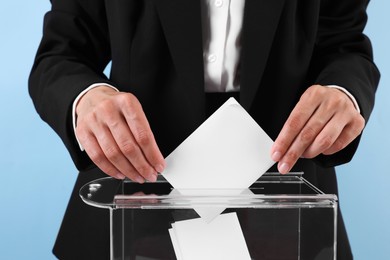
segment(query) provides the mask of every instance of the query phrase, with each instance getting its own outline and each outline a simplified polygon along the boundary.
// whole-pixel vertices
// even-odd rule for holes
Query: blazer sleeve
[[[29,92],[35,107],[42,119],[50,125],[61,138],[71,155],[76,166],[80,171],[93,165],[84,152],[80,151],[72,128],[71,111],[72,104],[77,95],[90,85],[94,83],[110,83],[102,72],[110,60],[110,47],[104,7],[104,1],[96,0],[86,0],[82,1],[72,0],[52,0],[52,9],[45,15],[43,35],[29,79]]]
[[[347,90],[355,97],[361,110],[361,113],[367,122],[374,106],[374,98],[380,75],[378,70],[373,61],[373,55],[370,40],[363,33],[367,20],[366,10],[369,0],[347,0],[343,1],[335,0],[321,0],[319,16],[318,33],[312,62],[316,83],[323,85],[336,85],[344,87]],[[320,165],[329,167],[348,162],[351,160],[358,146],[361,136],[359,136],[348,146],[339,152],[329,156],[321,155],[315,159]]]

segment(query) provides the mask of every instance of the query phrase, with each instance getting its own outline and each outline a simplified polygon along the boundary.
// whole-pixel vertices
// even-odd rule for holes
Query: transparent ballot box
[[[84,202],[92,206],[109,209],[111,218],[106,220],[110,227],[110,239],[111,259],[141,260],[192,259],[179,254],[184,247],[184,241],[196,236],[197,231],[173,238],[170,232],[173,226],[182,221],[200,220],[199,211],[211,212],[220,209],[222,213],[215,218],[232,214],[238,221],[246,248],[249,253],[249,259],[296,260],[336,259],[337,196],[332,194],[325,194],[305,180],[302,173],[297,173],[282,175],[275,173],[268,173],[259,178],[250,188],[243,190],[177,190],[161,177],[154,183],[148,183],[140,184],[127,180],[122,181],[109,178],[98,179],[83,186],[80,191],[80,195]],[[207,254],[200,241],[195,239],[190,246],[198,252]],[[230,231],[230,225],[224,226],[221,233],[225,230]],[[212,224],[215,220],[207,220],[206,224]],[[205,259],[228,259],[215,257]],[[178,244],[183,247],[177,251]],[[218,250],[227,250],[232,248],[224,248]],[[206,246],[214,246],[212,242]],[[208,234],[205,239],[209,238]]]

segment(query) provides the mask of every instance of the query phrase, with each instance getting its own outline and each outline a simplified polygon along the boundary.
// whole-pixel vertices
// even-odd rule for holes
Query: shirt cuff
[[[360,113],[360,108],[354,96],[348,91],[344,88],[336,85],[326,85],[326,87],[333,88],[337,89],[345,93],[350,99],[353,103],[357,111]]]
[[[119,90],[113,86],[109,84],[105,83],[96,83],[91,85],[80,93],[75,99],[72,106],[72,121],[74,133],[75,137],[81,151],[84,151],[84,149],[79,140],[76,134],[76,121],[77,117],[76,112],[76,107],[79,101],[88,91],[92,89],[100,86],[104,86],[109,87],[119,92]]]

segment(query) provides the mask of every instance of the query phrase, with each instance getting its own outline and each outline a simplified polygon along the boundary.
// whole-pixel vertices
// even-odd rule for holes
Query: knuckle
[[[111,99],[107,99],[103,101],[100,102],[93,110],[93,112],[95,117],[99,117],[100,115],[109,117],[114,109],[115,105],[113,100]]]
[[[118,102],[122,105],[124,105],[131,106],[133,102],[132,103],[132,99],[130,95],[127,94],[129,93],[124,93],[117,96],[117,98]]]
[[[362,128],[358,127],[352,127],[352,129],[350,133],[351,137],[354,138],[360,135],[362,131]]]
[[[78,116],[77,123],[78,126],[83,126],[81,127],[88,126],[88,123],[91,122],[97,121],[96,113],[94,112],[95,110],[94,108],[91,112],[84,115],[83,116],[83,117]]]
[[[280,151],[284,153],[285,152],[286,152],[288,148],[291,144],[287,138],[288,137],[282,136],[284,137],[278,137],[278,139],[274,142],[277,143],[277,146]]]
[[[335,98],[327,99],[324,103],[324,109],[330,113],[333,112],[340,111],[344,111],[345,109],[343,103],[340,99],[339,97],[333,97]]]
[[[126,142],[121,145],[121,148],[125,155],[126,155],[131,157],[135,155],[137,150],[136,146],[132,143],[130,142]]]
[[[353,124],[357,127],[355,127],[359,133],[360,133],[363,128],[364,128],[365,124],[365,120],[362,116],[358,115],[360,116],[355,117],[353,121]]]
[[[285,156],[286,161],[290,163],[292,163],[296,161],[299,157],[299,155],[297,151],[293,150],[289,151],[288,151]]]
[[[143,130],[138,130],[135,137],[138,143],[142,146],[146,146],[150,144],[152,139],[150,134],[149,131],[142,129]]]
[[[139,102],[138,101],[136,97],[130,93],[124,93],[120,95],[118,95],[118,101],[121,105],[122,106],[129,107],[127,108],[132,108],[138,105]]]
[[[319,145],[319,149],[322,151],[323,151],[329,148],[333,143],[333,138],[331,136],[327,135],[325,136],[319,140],[318,145]]]
[[[288,122],[288,126],[291,130],[295,131],[299,131],[300,130],[301,122],[300,116],[295,116],[291,118]]]
[[[316,93],[318,88],[318,87],[314,85],[312,86],[311,86],[308,88],[307,89],[304,93],[304,95],[307,95],[305,96],[310,97]]]
[[[366,123],[366,122],[363,116],[359,115],[359,120],[358,118],[360,125],[361,123],[362,128],[364,128],[364,127]]]
[[[110,129],[114,129],[118,127],[120,123],[119,121],[114,119],[113,117],[109,116],[107,119],[106,123],[107,125]]]
[[[334,95],[331,100],[330,105],[336,107],[345,107],[346,103],[347,104],[346,100],[347,101],[344,96],[340,95]]]
[[[120,154],[117,148],[113,146],[111,146],[105,149],[105,153],[107,157],[110,161],[117,161],[119,159],[120,155]]]
[[[338,140],[335,141],[334,146],[334,150],[339,151],[345,148],[346,146],[346,142],[343,140],[338,139]]]
[[[316,132],[313,127],[307,127],[303,129],[301,133],[300,138],[302,142],[306,143],[310,142],[315,138]]]
[[[358,127],[352,127],[351,134],[352,137],[356,137],[356,136],[360,135],[361,131],[362,133],[362,128]]]
[[[364,128],[365,122],[365,120],[361,118],[357,117],[356,119],[355,117],[351,123],[348,128],[349,132],[346,133],[352,138],[354,138],[361,134]]]
[[[305,95],[306,93],[308,98],[312,98],[318,96],[318,95],[322,95],[324,91],[324,88],[322,86],[318,85],[313,85],[309,87],[305,92]]]

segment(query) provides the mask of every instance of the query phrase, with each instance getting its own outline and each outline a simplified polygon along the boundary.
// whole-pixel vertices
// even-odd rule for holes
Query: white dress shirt
[[[236,92],[240,90],[239,68],[241,48],[241,34],[243,19],[245,0],[201,0],[202,29],[203,39],[203,49],[205,92]],[[97,83],[90,86],[77,96],[73,104],[72,112],[73,114],[73,127],[76,128],[76,118],[75,107],[83,95],[91,89],[98,86],[107,86],[119,91],[114,87],[105,83]],[[361,112],[355,99],[346,89],[339,86],[326,86],[336,88],[344,92],[353,102],[357,110]],[[80,143],[79,144],[82,151],[83,149]]]
[[[241,49],[241,31],[243,19],[245,0],[201,0],[203,43],[205,92],[224,92],[239,91],[240,87],[239,84],[240,80],[238,74]]]

